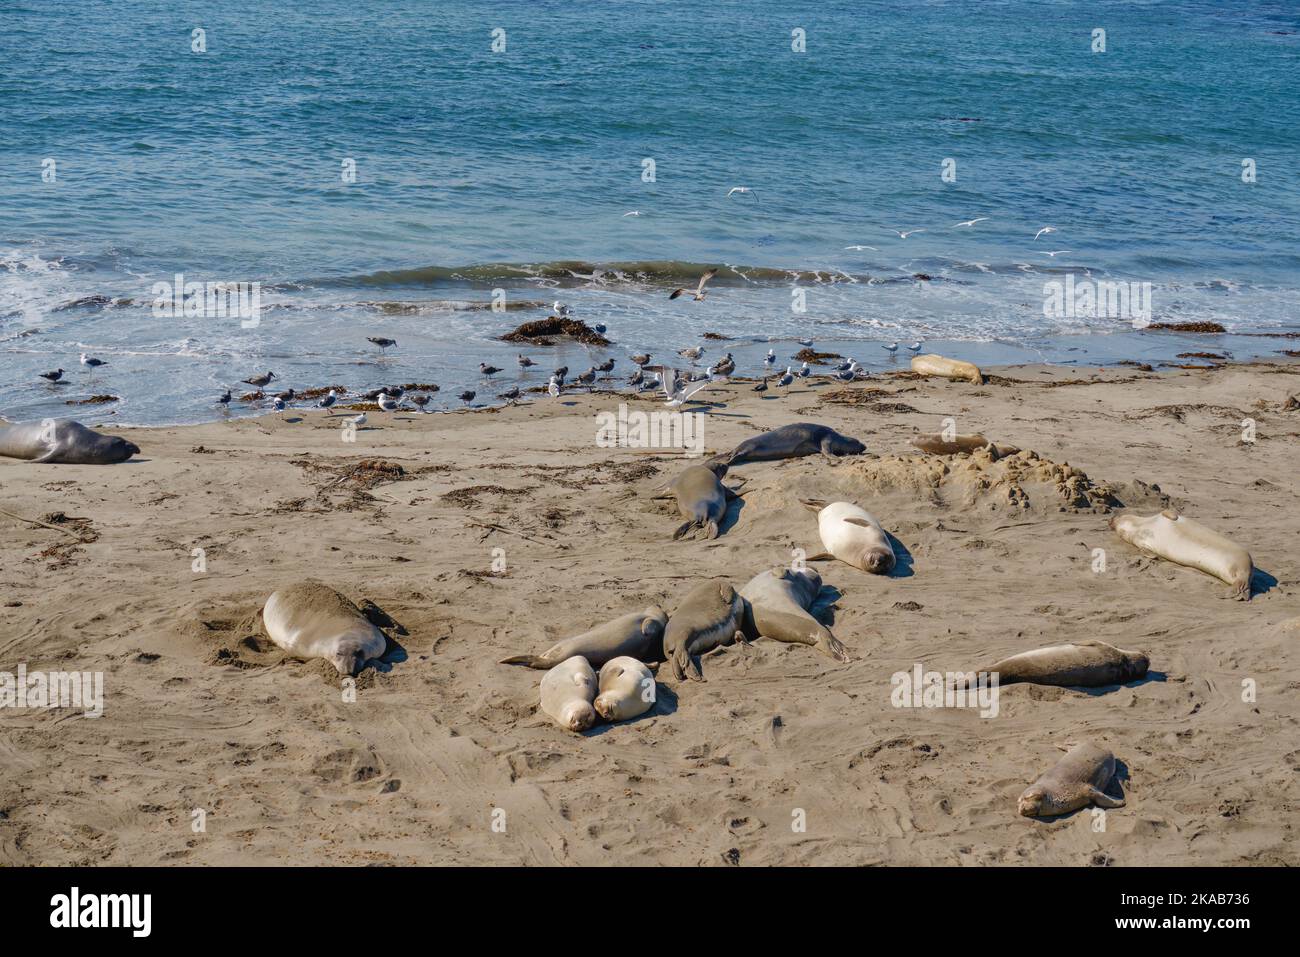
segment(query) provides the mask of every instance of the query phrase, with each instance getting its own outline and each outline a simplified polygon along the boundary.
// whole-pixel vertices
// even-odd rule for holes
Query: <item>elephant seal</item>
[[[640,716],[653,707],[656,700],[654,676],[646,665],[635,658],[624,656],[610,660],[601,668],[598,678],[599,693],[594,702],[594,710],[607,721],[626,720]]]
[[[678,540],[693,529],[701,529],[709,540],[719,536],[719,524],[726,512],[730,499],[736,497],[736,493],[722,484],[720,478],[726,475],[729,466],[721,462],[715,462],[709,465],[693,465],[688,467],[669,484],[668,491],[676,500],[680,514],[688,520],[674,531],[673,540]]]
[[[1024,817],[1047,817],[1069,813],[1093,803],[1102,808],[1115,808],[1124,806],[1125,800],[1113,798],[1104,793],[1104,789],[1115,773],[1115,758],[1109,750],[1090,744],[1080,744],[1070,749],[1053,768],[1044,774],[1018,798],[1018,811]]]
[[[745,601],[742,631],[752,640],[763,637],[782,642],[810,645],[834,660],[845,662],[850,660],[843,644],[808,612],[822,587],[821,577],[812,570],[794,571],[784,568],[776,568],[757,575],[741,589],[740,594]]]
[[[1018,453],[1020,449],[1013,446],[995,444],[985,438],[982,434],[956,435],[949,439],[945,438],[941,432],[916,435],[911,440],[911,444],[921,451],[936,455],[969,454],[982,449],[989,449],[995,460]]]
[[[1096,687],[1126,683],[1146,677],[1150,660],[1144,652],[1122,650],[1099,640],[1087,640],[1032,650],[1003,659],[981,670],[986,673],[997,673],[999,684],[1028,683],[1068,687]]]
[[[867,447],[859,440],[841,435],[829,427],[811,423],[793,423],[744,440],[732,452],[713,458],[711,462],[721,461],[730,467],[752,462],[778,460],[820,454],[832,461],[839,456],[862,454]]]
[[[972,363],[952,359],[934,354],[915,356],[911,361],[911,371],[926,376],[936,376],[969,381],[981,386],[984,382],[984,378],[980,369]]]
[[[662,637],[668,620],[666,614],[657,606],[651,606],[643,611],[624,615],[581,634],[558,642],[540,655],[522,654],[501,659],[500,664],[520,664],[536,669],[549,669],[574,656],[582,656],[596,668],[617,657],[628,656],[644,661],[662,661]]]
[[[871,514],[854,504],[845,502],[827,503],[820,500],[800,500],[804,506],[818,513],[819,535],[830,556],[872,574],[889,574],[895,566],[896,558],[888,537],[879,523]],[[824,553],[811,558],[817,561],[828,556]]]
[[[671,615],[664,635],[663,646],[665,658],[671,663],[675,678],[680,681],[689,676],[693,680],[705,680],[691,656],[744,639],[741,629],[745,602],[729,583],[719,578],[698,584],[690,591]]]
[[[575,732],[591,729],[597,718],[592,704],[597,692],[597,676],[586,659],[580,656],[573,656],[547,671],[540,683],[541,709],[562,727]]]
[[[387,643],[384,634],[361,613],[353,603],[332,588],[315,581],[307,581],[276,590],[268,599],[260,613],[267,634],[275,644],[292,655],[304,659],[325,658],[344,676],[355,675],[370,660],[383,656]]]
[[[1201,524],[1169,509],[1149,517],[1127,514],[1113,516],[1109,525],[1121,539],[1144,551],[1177,564],[1197,569],[1228,584],[1232,589],[1231,595],[1238,600],[1249,600],[1251,596],[1251,581],[1254,569],[1251,555],[1241,546]]]
[[[46,419],[41,421],[0,425],[0,455],[47,464],[84,464],[97,465],[123,463],[141,451],[137,445],[125,439],[96,432],[71,419]]]

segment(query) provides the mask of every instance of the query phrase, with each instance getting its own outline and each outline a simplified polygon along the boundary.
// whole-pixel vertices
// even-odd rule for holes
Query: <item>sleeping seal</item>
[[[719,536],[719,524],[725,514],[730,499],[736,497],[736,493],[722,484],[720,478],[726,475],[728,466],[720,461],[707,465],[693,465],[688,467],[669,484],[668,491],[676,500],[680,514],[689,520],[676,529],[672,537],[676,541],[693,529],[701,529],[709,540]]]
[[[573,656],[547,671],[540,684],[541,709],[562,727],[570,731],[579,732],[591,728],[597,718],[592,703],[597,693],[597,678],[589,663],[580,656]]]
[[[757,575],[741,589],[740,594],[745,601],[742,631],[752,640],[764,637],[783,642],[810,645],[834,660],[845,662],[849,660],[845,647],[831,632],[808,612],[822,587],[821,578],[815,571],[807,570],[797,572],[784,568],[776,568]]]
[[[989,449],[994,460],[1018,453],[1021,449],[1007,445],[997,445],[986,439],[982,434],[956,435],[947,440],[941,432],[916,435],[911,440],[911,444],[918,449],[929,454],[941,455],[968,454],[981,449]]]
[[[1104,789],[1115,773],[1115,758],[1109,750],[1091,744],[1081,744],[1070,749],[1053,768],[1044,774],[1018,798],[1018,810],[1021,815],[1029,817],[1047,817],[1069,813],[1093,803],[1102,808],[1115,808],[1125,806],[1124,798],[1115,799],[1104,793]]]
[[[617,657],[628,656],[644,661],[659,661],[663,659],[662,639],[668,616],[657,606],[651,606],[643,611],[627,614],[574,637],[558,642],[540,655],[520,654],[501,659],[501,664],[521,664],[536,669],[549,669],[574,656],[582,656],[596,668]]]
[[[654,707],[656,699],[654,676],[646,665],[636,659],[624,656],[610,660],[601,669],[598,677],[599,693],[594,702],[594,709],[603,719],[613,722],[637,717]]]
[[[828,427],[812,423],[794,423],[746,439],[729,453],[715,457],[712,461],[720,461],[731,467],[751,462],[776,460],[820,454],[833,462],[837,456],[862,454],[866,447],[859,440],[841,435]]]
[[[720,578],[698,584],[689,592],[670,617],[664,635],[663,646],[665,658],[672,664],[673,674],[679,682],[688,676],[693,680],[704,681],[703,677],[692,656],[744,638],[741,627],[745,602],[729,583]]]
[[[1150,666],[1148,656],[1142,652],[1122,650],[1099,640],[1088,640],[1033,650],[1008,657],[982,669],[986,673],[998,673],[998,684],[1025,683],[1071,687],[1096,687],[1126,683],[1144,678]]]
[[[1231,596],[1239,600],[1249,600],[1251,596],[1251,581],[1254,569],[1251,556],[1243,547],[1197,522],[1169,509],[1149,517],[1130,514],[1117,515],[1111,519],[1110,526],[1121,539],[1144,551],[1177,564],[1197,569],[1228,584],[1232,589]]]
[[[355,675],[369,660],[381,658],[387,645],[385,635],[363,615],[351,601],[324,584],[310,580],[279,589],[270,596],[260,614],[267,634],[276,645],[299,659],[325,658],[344,676]]]
[[[984,381],[983,373],[974,364],[933,354],[915,356],[911,361],[911,371],[926,376],[936,376],[969,381],[980,386]]]
[[[46,419],[38,422],[0,425],[0,455],[42,463],[102,465],[124,462],[141,451],[135,444],[119,437],[98,433],[70,419]]]
[[[896,558],[886,533],[874,517],[859,506],[845,502],[827,503],[820,500],[800,500],[804,506],[818,513],[819,534],[829,556],[873,574],[889,574],[895,566]],[[811,558],[818,561],[828,555],[824,553]]]

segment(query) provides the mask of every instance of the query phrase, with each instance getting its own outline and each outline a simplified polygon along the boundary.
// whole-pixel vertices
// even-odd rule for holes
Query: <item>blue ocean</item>
[[[438,382],[431,409],[457,406],[456,393],[542,385],[557,364],[578,371],[607,357],[706,346],[701,365],[730,350],[742,374],[757,374],[770,347],[784,366],[802,338],[877,370],[906,362],[881,347],[900,342],[979,362],[1159,360],[1206,348],[1244,358],[1298,346],[1274,333],[1300,332],[1300,9],[1293,3],[982,0],[978,2],[477,2],[229,0],[223,3],[0,0],[0,415],[18,420],[68,412],[70,403],[101,393],[119,398],[79,415],[83,420],[162,425],[266,411],[264,404],[238,402],[243,379],[273,369],[281,389]],[[159,310],[156,287],[183,282],[257,284],[259,319]],[[557,299],[588,324],[605,324],[611,348],[568,345],[522,349],[497,338],[519,323],[547,316]],[[1148,290],[1149,315],[1046,307],[1051,283],[1125,283]],[[1148,324],[1217,322],[1228,334],[1208,337],[1155,331]],[[704,300],[668,295],[718,266]],[[523,350],[540,363],[524,373],[514,359]],[[82,352],[107,362],[95,371],[77,363]],[[214,402],[229,387],[237,394],[228,411]],[[486,383],[481,361],[506,370]],[[63,367],[65,385],[38,375]],[[396,339],[384,353],[368,337]]]

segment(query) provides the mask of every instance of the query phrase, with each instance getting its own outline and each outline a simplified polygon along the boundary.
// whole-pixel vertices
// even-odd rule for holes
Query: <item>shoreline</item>
[[[629,864],[1297,864],[1300,852],[1291,827],[1300,708],[1289,658],[1300,630],[1296,452],[1300,438],[1300,360],[1278,358],[1199,371],[1030,365],[988,367],[986,385],[897,376],[793,387],[761,398],[740,382],[700,392],[706,455],[789,421],[817,421],[866,441],[869,455],[828,465],[816,458],[738,466],[727,479],[746,491],[715,541],[670,540],[679,518],[649,497],[689,461],[678,451],[597,447],[596,416],[628,398],[598,391],[464,415],[375,414],[351,444],[341,439],[342,416],[317,412],[130,430],[142,455],[119,466],[42,466],[0,458],[6,511],[76,531],[73,536],[0,515],[0,670],[76,669],[104,673],[104,716],[4,709],[10,774],[0,787],[0,864],[618,863]],[[496,663],[651,603],[670,611],[697,580],[721,576],[737,587],[818,540],[800,497],[856,499],[878,517],[906,555],[892,576],[870,576],[836,562],[815,565],[836,604],[821,611],[854,660],[841,665],[809,648],[762,640],[704,656],[705,683],[677,683],[660,671],[661,703],[643,717],[570,735],[536,712],[540,672]],[[892,674],[972,668],[1036,647],[1091,638],[1149,653],[1152,672],[1143,682],[1089,691],[1018,684],[1001,689],[1000,714],[891,706]],[[384,663],[361,672],[352,703],[327,664],[289,660],[259,632],[255,613],[277,585],[317,577],[356,601],[370,600],[396,623]],[[1115,500],[1144,514],[1172,506],[1247,546],[1262,576],[1251,602],[1224,600],[1225,586],[1199,573],[1140,555],[1107,529]],[[1016,796],[1056,760],[1058,742],[1101,742],[1121,761],[1126,801],[1096,833],[1088,811],[1040,822],[1016,815]],[[922,459],[907,443],[914,431],[939,431],[950,416],[959,429],[1036,451],[1041,464],[1016,475],[965,460]],[[208,812],[206,833],[190,830],[193,809]],[[1107,553],[1108,573],[1090,570],[1097,547]],[[492,810],[505,810],[507,831],[492,831]],[[1241,700],[1242,680],[1258,685],[1257,701]],[[1243,418],[1255,421],[1254,442],[1241,441]]]

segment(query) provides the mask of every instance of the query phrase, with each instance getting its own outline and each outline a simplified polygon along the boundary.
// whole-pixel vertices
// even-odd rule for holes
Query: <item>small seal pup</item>
[[[592,704],[597,692],[597,676],[586,659],[580,656],[573,656],[547,671],[540,683],[541,709],[556,721],[559,726],[571,731],[578,732],[591,728],[596,720],[596,713]]]
[[[1127,514],[1114,516],[1110,521],[1110,526],[1120,538],[1143,551],[1177,564],[1197,569],[1228,584],[1232,589],[1231,596],[1238,600],[1249,600],[1251,596],[1251,581],[1254,569],[1251,556],[1243,547],[1203,525],[1172,510],[1165,510],[1150,517]]]
[[[864,453],[866,447],[860,440],[841,435],[831,428],[813,423],[793,423],[744,440],[729,453],[715,457],[711,461],[720,461],[731,467],[753,462],[778,460],[820,454],[833,463],[837,457]]]
[[[828,552],[813,556],[809,560],[823,560],[830,556],[872,574],[889,574],[895,566],[896,558],[888,537],[879,523],[871,514],[854,504],[845,502],[828,503],[812,499],[800,501],[804,506],[818,513],[819,536]]]
[[[26,423],[0,424],[0,455],[46,464],[82,464],[99,465],[125,462],[140,451],[139,447],[125,439],[96,432],[75,421],[68,419],[45,419]]]
[[[981,386],[985,381],[980,369],[972,363],[953,359],[934,354],[914,356],[911,361],[910,365],[913,372],[926,376],[936,376],[968,381]]]
[[[982,669],[983,673],[997,673],[999,684],[1026,683],[1067,687],[1097,687],[1126,683],[1144,678],[1149,668],[1149,657],[1143,652],[1123,650],[1099,640],[1088,640],[1032,650],[1011,656]]]
[[[701,529],[707,539],[716,539],[719,534],[719,524],[725,515],[730,500],[739,496],[736,492],[722,484],[720,480],[729,470],[725,463],[715,461],[709,464],[687,466],[668,486],[665,493],[654,497],[659,498],[675,497],[680,515],[689,519],[676,529],[672,538],[677,541],[693,529]]]
[[[640,716],[653,707],[656,700],[656,688],[654,676],[645,664],[634,658],[623,656],[607,661],[599,672],[598,680],[599,692],[594,702],[594,709],[606,721],[626,720]]]
[[[1018,453],[1021,449],[1008,445],[998,445],[988,440],[981,434],[957,435],[946,439],[942,433],[924,433],[911,438],[911,444],[919,450],[929,454],[940,455],[969,454],[982,449],[990,450],[994,460]]]
[[[642,661],[663,661],[663,633],[668,620],[667,615],[657,606],[651,606],[643,611],[627,614],[574,637],[558,642],[540,655],[520,654],[501,659],[500,664],[520,664],[536,669],[551,669],[563,661],[576,655],[584,658],[595,668],[621,656],[629,656]]]
[[[1018,800],[1018,811],[1024,817],[1047,817],[1069,813],[1093,803],[1102,808],[1115,808],[1125,806],[1124,798],[1115,799],[1104,793],[1104,789],[1115,773],[1115,758],[1109,750],[1090,744],[1081,744],[1071,748],[1059,762],[1022,793]]]
[[[820,576],[813,570],[793,571],[787,568],[775,568],[756,575],[739,592],[745,603],[742,630],[751,641],[763,637],[782,642],[810,645],[836,661],[845,662],[850,660],[844,645],[823,625],[808,612],[823,586]]]
[[[269,597],[260,613],[266,633],[276,645],[299,659],[325,658],[344,676],[355,675],[368,661],[383,656],[387,643],[384,634],[362,614],[354,604],[335,590],[319,582],[309,580],[279,589]]]
[[[680,681],[689,676],[693,680],[705,680],[692,657],[719,646],[729,645],[744,638],[741,628],[744,611],[744,601],[731,585],[722,579],[714,579],[695,585],[670,616],[663,640],[664,658],[671,663],[675,678]]]

